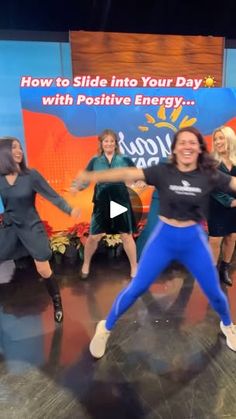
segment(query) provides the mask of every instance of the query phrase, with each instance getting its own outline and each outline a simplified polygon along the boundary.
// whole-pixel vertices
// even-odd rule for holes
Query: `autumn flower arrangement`
[[[83,222],[79,223],[74,225],[75,226],[70,227],[67,229],[67,233],[70,243],[71,244],[78,249],[81,247],[79,246],[84,246],[86,241],[89,234],[89,230],[90,226],[89,223]]]
[[[68,256],[76,253],[80,255],[80,259],[83,259],[84,248],[89,232],[90,227],[89,223],[85,222],[81,222],[76,224],[64,231],[60,232],[53,232],[52,228],[47,221],[43,221],[44,226],[50,242],[50,246],[54,254],[59,254]],[[122,245],[121,234],[105,234],[102,239],[101,243],[106,247],[104,248],[114,249],[121,248],[118,246]],[[137,232],[132,235],[136,239],[141,233],[145,225],[145,221],[140,221],[137,227]],[[1,217],[0,220],[1,223]]]
[[[57,233],[50,238],[50,246],[53,252],[56,253],[64,254],[66,251],[67,246],[69,246],[69,238],[62,232],[58,233]]]
[[[106,247],[118,247],[121,243],[122,245],[121,235],[119,234],[105,234],[102,240]],[[137,230],[133,235],[134,238],[137,238],[141,233],[144,228],[146,222],[144,221],[146,220],[141,220],[143,221],[140,221],[137,227]]]
[[[70,246],[70,252],[68,248],[68,250],[67,254],[70,255],[68,254],[74,255],[73,248],[77,250],[81,260],[83,260],[84,250],[84,246],[86,242],[89,232],[90,227],[89,223],[83,222],[81,222],[67,229],[67,236],[69,240]]]
[[[115,247],[122,243],[121,237],[120,234],[105,234],[102,240],[106,247]]]
[[[66,248],[69,244],[69,240],[67,236],[64,232],[58,232],[54,233],[52,228],[47,221],[43,220],[42,222],[46,231],[47,235],[49,239],[50,246],[52,250],[53,253],[62,254],[64,254],[66,250]]]
[[[69,246],[72,246],[78,250],[82,246],[83,248],[89,233],[89,224],[84,222],[79,223],[74,225],[75,226],[70,227],[65,231],[57,232],[53,232],[52,228],[47,221],[43,221],[44,227],[48,236],[50,242],[50,246],[53,252],[64,254]]]

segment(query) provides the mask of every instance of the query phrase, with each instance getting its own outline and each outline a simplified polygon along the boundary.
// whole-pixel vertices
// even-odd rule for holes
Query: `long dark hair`
[[[104,153],[102,144],[105,138],[109,135],[113,137],[115,141],[115,149],[114,153],[116,154],[120,154],[120,151],[118,141],[118,137],[116,133],[113,130],[109,129],[105,129],[99,136],[98,138],[99,142],[98,154],[101,155]]]
[[[200,146],[201,152],[198,157],[197,166],[199,169],[209,175],[213,175],[215,174],[217,169],[218,163],[213,157],[207,149],[207,146],[204,138],[202,134],[194,127],[185,127],[187,128],[182,128],[177,131],[174,136],[173,139],[171,147],[172,156],[171,157],[171,162],[175,165],[177,165],[176,154],[175,156],[174,151],[180,133],[185,132],[189,132],[195,135],[198,140]]]
[[[1,137],[0,140],[0,175],[6,175],[18,172],[19,171],[18,166],[14,160],[12,153],[12,146],[14,141],[17,141],[20,145],[20,141],[16,138],[12,137]],[[21,163],[19,163],[20,169],[20,171],[24,173],[28,170],[25,162],[24,155],[23,156]]]

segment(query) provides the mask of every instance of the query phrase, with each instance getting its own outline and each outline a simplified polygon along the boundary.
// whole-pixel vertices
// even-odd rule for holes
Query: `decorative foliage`
[[[50,241],[50,246],[55,256],[59,254],[64,255],[66,252],[66,256],[71,255],[75,256],[75,252],[77,252],[77,249],[81,259],[83,259],[83,249],[86,241],[89,234],[89,227],[90,227],[88,223],[82,222],[71,227],[66,230],[67,231],[61,232],[53,233],[52,229],[49,225],[47,221],[43,221],[44,226]]]
[[[78,249],[81,245],[84,246],[86,241],[89,234],[89,230],[90,226],[89,223],[83,222],[76,224],[73,226],[69,228],[68,227],[67,233],[70,243],[71,244]]]
[[[102,240],[104,240],[103,241],[107,247],[115,247],[122,243],[122,242],[120,234],[108,234],[104,235],[104,236]]]
[[[57,233],[50,238],[50,246],[53,252],[58,253],[64,254],[66,250],[66,247],[69,246],[69,239],[67,235],[66,236],[63,232],[61,233]]]

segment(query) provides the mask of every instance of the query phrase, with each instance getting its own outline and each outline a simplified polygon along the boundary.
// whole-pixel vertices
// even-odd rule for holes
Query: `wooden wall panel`
[[[188,78],[203,78],[209,75],[214,76],[216,84],[219,88],[222,84],[223,57],[224,45],[224,38],[220,37],[202,36],[197,36],[134,34],[99,32],[71,31],[70,36],[72,58],[73,76],[80,75],[89,75],[94,76],[98,75],[109,80],[112,75],[122,78],[126,77],[140,79],[141,76],[150,76],[158,78],[162,78],[182,76]]]

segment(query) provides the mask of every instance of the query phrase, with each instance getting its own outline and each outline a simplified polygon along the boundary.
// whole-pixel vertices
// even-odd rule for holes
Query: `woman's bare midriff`
[[[191,226],[197,224],[196,221],[192,220],[182,221],[174,219],[171,219],[163,216],[159,216],[160,220],[164,221],[163,222],[172,226],[179,227],[186,227]]]

